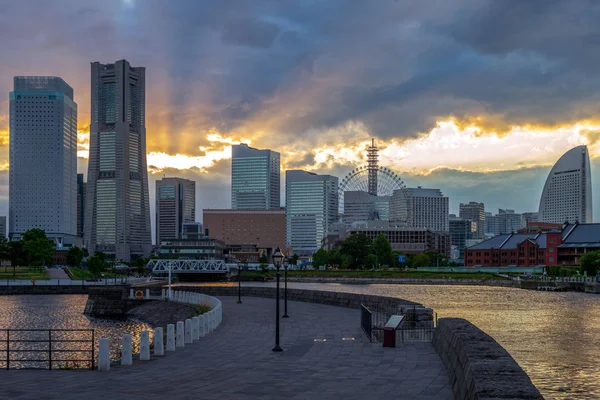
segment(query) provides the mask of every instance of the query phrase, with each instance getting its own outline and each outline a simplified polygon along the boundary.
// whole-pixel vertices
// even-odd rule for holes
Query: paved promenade
[[[289,302],[290,319],[282,319],[282,353],[271,352],[274,341],[274,299],[243,298],[243,304],[235,304],[237,298],[222,297],[224,313],[223,323],[216,331],[183,349],[146,362],[135,361],[133,366],[126,367],[116,366],[110,372],[86,371],[0,371],[0,399],[159,399],[400,399],[441,400],[453,398],[451,387],[442,362],[430,343],[410,343],[391,349],[369,343],[360,327],[360,314],[358,310],[300,302]]]

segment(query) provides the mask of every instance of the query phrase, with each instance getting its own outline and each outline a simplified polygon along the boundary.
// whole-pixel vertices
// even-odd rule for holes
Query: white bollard
[[[178,321],[177,323],[176,336],[176,347],[183,347],[185,346],[184,337],[184,322],[182,321]]]
[[[161,293],[161,297],[163,300],[166,296],[166,292],[165,289],[162,289]]]
[[[122,338],[121,366],[122,365],[132,365],[132,336],[129,334],[125,334]]]
[[[192,319],[192,340],[195,341],[199,340],[199,320],[197,316],[194,316]]]
[[[175,351],[176,346],[175,343],[175,328],[174,324],[168,324],[167,327],[167,336],[166,351]]]
[[[159,356],[165,355],[164,354],[163,333],[163,327],[159,327],[154,330],[153,342],[154,344],[154,355]]]
[[[134,298],[134,290],[132,289],[130,289],[130,293],[129,296],[130,298]]]
[[[193,340],[192,339],[192,320],[188,318],[188,319],[185,320],[185,332],[184,336],[185,344],[191,344]]]
[[[150,360],[150,346],[149,331],[145,330],[141,332],[140,339],[140,360],[145,361]]]
[[[147,288],[145,291],[145,298],[149,298],[150,296],[150,290]]]
[[[199,335],[200,337],[204,337],[206,333],[205,323],[206,325],[205,319],[205,315],[203,314],[198,317],[199,319]]]
[[[109,338],[101,338],[99,342],[98,365],[98,371],[110,371],[110,359],[109,342]]]

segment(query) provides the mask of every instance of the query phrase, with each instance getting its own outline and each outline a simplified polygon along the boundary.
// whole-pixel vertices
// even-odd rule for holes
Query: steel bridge
[[[175,273],[225,273],[229,271],[229,266],[222,260],[189,260],[167,259],[152,259],[147,263],[147,268],[151,268],[153,273],[166,273],[170,272]]]

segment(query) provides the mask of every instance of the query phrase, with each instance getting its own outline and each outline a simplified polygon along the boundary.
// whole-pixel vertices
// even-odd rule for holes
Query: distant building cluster
[[[538,211],[522,213],[500,208],[496,214],[486,211],[484,203],[473,201],[458,204],[458,216],[449,212],[449,198],[438,188],[406,187],[399,174],[379,165],[378,149],[373,140],[367,150],[367,164],[354,169],[343,178],[300,170],[285,170],[285,208],[280,203],[281,162],[279,153],[269,149],[256,149],[242,143],[232,146],[231,173],[231,209],[202,209],[202,225],[196,207],[196,182],[178,177],[164,177],[155,183],[155,255],[168,258],[220,259],[250,262],[269,261],[277,246],[307,262],[319,248],[333,248],[351,234],[361,233],[371,238],[383,233],[397,253],[436,252],[468,265],[533,265],[577,262],[580,253],[595,248],[591,240],[596,234],[592,218],[591,170],[587,146],[578,146],[566,152],[551,169],[541,194]],[[91,63],[91,118],[89,160],[86,183],[83,174],[77,174],[77,106],[72,88],[60,77],[22,76],[14,77],[14,89],[10,94],[10,170],[8,238],[17,241],[28,229],[41,228],[59,249],[83,245],[91,253],[101,251],[120,262],[150,256],[152,249],[146,147],[145,107],[146,87],[145,67],[132,67],[125,59],[109,64]],[[0,217],[0,235],[6,236],[6,217]]]

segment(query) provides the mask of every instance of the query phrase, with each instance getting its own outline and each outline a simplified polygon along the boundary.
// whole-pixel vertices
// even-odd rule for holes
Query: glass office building
[[[286,174],[286,244],[292,247],[293,251],[300,255],[310,255],[320,248],[322,239],[326,235],[331,224],[337,221],[338,205],[338,178],[330,175],[320,175],[300,170],[288,170]]]
[[[232,163],[231,188],[232,210],[276,210],[280,208],[280,154],[276,151],[255,149],[244,144],[232,145]]]
[[[72,244],[77,235],[77,104],[73,101],[74,91],[62,78],[43,76],[19,76],[14,78],[14,91],[10,93],[10,145],[9,216],[9,237],[13,240],[19,240],[24,232],[32,228],[43,229],[59,248],[64,244]]]
[[[90,146],[84,229],[85,242],[90,255],[99,250],[118,260],[129,261],[133,258],[141,256],[148,257],[152,251],[146,155],[145,102],[145,67],[132,67],[125,59],[112,64],[103,64],[96,62],[91,64],[91,113]]]
[[[156,181],[156,243],[158,244],[167,239],[182,239],[183,227],[185,223],[195,223],[195,193],[196,189],[195,182],[184,178],[169,177]]]

